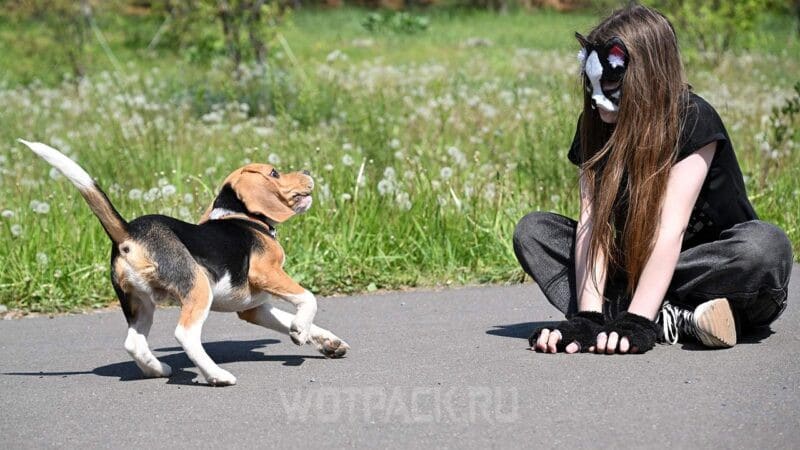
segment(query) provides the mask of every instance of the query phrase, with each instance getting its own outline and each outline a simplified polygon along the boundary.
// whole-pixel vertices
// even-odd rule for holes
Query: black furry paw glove
[[[560,322],[553,328],[545,327],[535,330],[528,340],[531,347],[535,345],[537,340],[544,329],[558,330],[563,338],[557,343],[556,348],[558,352],[563,352],[570,343],[575,342],[579,344],[581,352],[587,352],[589,347],[595,344],[597,334],[602,331],[604,323],[604,318],[602,312],[586,311],[582,311],[573,316],[571,319]]]
[[[600,330],[609,335],[613,332],[618,333],[620,341],[624,336],[628,339],[631,349],[635,348],[637,353],[643,353],[653,348],[658,335],[658,328],[655,322],[633,313],[625,312],[620,316],[607,324]]]

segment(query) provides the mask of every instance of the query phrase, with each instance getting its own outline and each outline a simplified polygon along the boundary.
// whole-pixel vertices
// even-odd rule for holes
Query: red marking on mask
[[[623,60],[624,62],[626,55],[624,51],[619,45],[614,45],[609,51],[609,56],[614,56],[619,58]]]

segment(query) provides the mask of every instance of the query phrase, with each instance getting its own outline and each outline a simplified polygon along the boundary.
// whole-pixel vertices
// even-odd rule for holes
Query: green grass
[[[143,50],[161,23],[154,18],[103,16],[97,20],[123,70],[117,73],[96,41],[90,43],[89,77],[80,85],[60,81],[69,69],[42,24],[0,20],[0,40],[4,41],[0,63],[0,209],[14,216],[0,218],[0,303],[26,311],[70,311],[115,302],[108,278],[109,241],[75,189],[62,178],[51,179],[49,166],[14,141],[19,137],[47,142],[66,151],[95,176],[126,219],[147,213],[166,213],[192,222],[204,211],[221,179],[244,162],[278,158],[280,170],[310,168],[317,182],[314,208],[280,227],[278,235],[287,253],[286,270],[315,293],[327,294],[409,286],[518,281],[524,277],[510,250],[514,223],[528,211],[542,209],[577,215],[576,169],[565,159],[578,112],[574,30],[587,31],[596,18],[585,14],[506,14],[431,12],[431,29],[414,35],[369,33],[359,25],[367,11],[345,9],[333,11],[302,10],[280,31],[289,46],[274,43],[272,63],[265,74],[233,83],[224,57],[195,61],[172,49]],[[764,21],[762,47],[725,56],[715,65],[696,60],[687,47],[689,77],[698,92],[714,104],[727,124],[748,181],[749,192],[761,216],[787,230],[796,250],[800,250],[800,161],[795,150],[774,161],[763,156],[756,136],[770,130],[763,118],[788,95],[800,69],[795,57],[800,46],[788,20],[770,17]],[[173,185],[175,194],[137,197],[136,192],[160,191]],[[51,208],[45,215],[32,211],[31,201],[46,202]],[[489,46],[466,46],[470,38],[486,38]],[[395,192],[382,196],[378,184],[394,186]],[[333,58],[337,49],[347,58]]]

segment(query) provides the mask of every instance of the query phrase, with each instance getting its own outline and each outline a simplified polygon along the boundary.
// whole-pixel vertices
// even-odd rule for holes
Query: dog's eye
[[[279,178],[279,173],[273,168],[270,173],[270,176],[274,178]]]

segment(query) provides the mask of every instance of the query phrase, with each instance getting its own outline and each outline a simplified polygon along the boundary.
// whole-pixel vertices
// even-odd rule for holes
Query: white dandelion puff
[[[35,257],[38,264],[42,266],[44,266],[48,264],[49,260],[48,255],[42,252],[38,252]]]
[[[8,219],[15,217],[16,213],[12,210],[6,209],[7,210],[3,210],[1,214],[0,212],[0,216],[3,218]]]
[[[10,227],[10,231],[13,236],[18,237],[22,235],[23,231],[22,227],[18,224],[15,224]]]
[[[189,204],[193,203],[194,199],[194,198],[193,194],[189,193],[187,193],[183,195],[182,199],[185,204]]]
[[[37,206],[34,211],[38,214],[48,214],[50,210],[50,206],[48,203],[44,202],[40,202]]]
[[[173,195],[177,192],[177,190],[175,186],[170,184],[167,184],[161,188],[161,195],[164,197],[169,197]]]
[[[379,181],[379,182],[377,187],[380,195],[384,196],[392,194],[394,190],[394,184],[392,180],[387,179],[383,179]]]
[[[273,165],[277,165],[281,163],[281,159],[278,155],[274,153],[270,153],[267,159],[269,163]]]
[[[129,199],[132,200],[139,200],[141,199],[143,194],[142,190],[138,189],[131,189],[128,194]]]
[[[352,166],[354,163],[354,159],[349,154],[345,154],[342,158],[342,164],[346,166]]]
[[[453,170],[449,167],[442,167],[440,171],[440,176],[443,180],[447,180],[451,178],[453,174]]]

